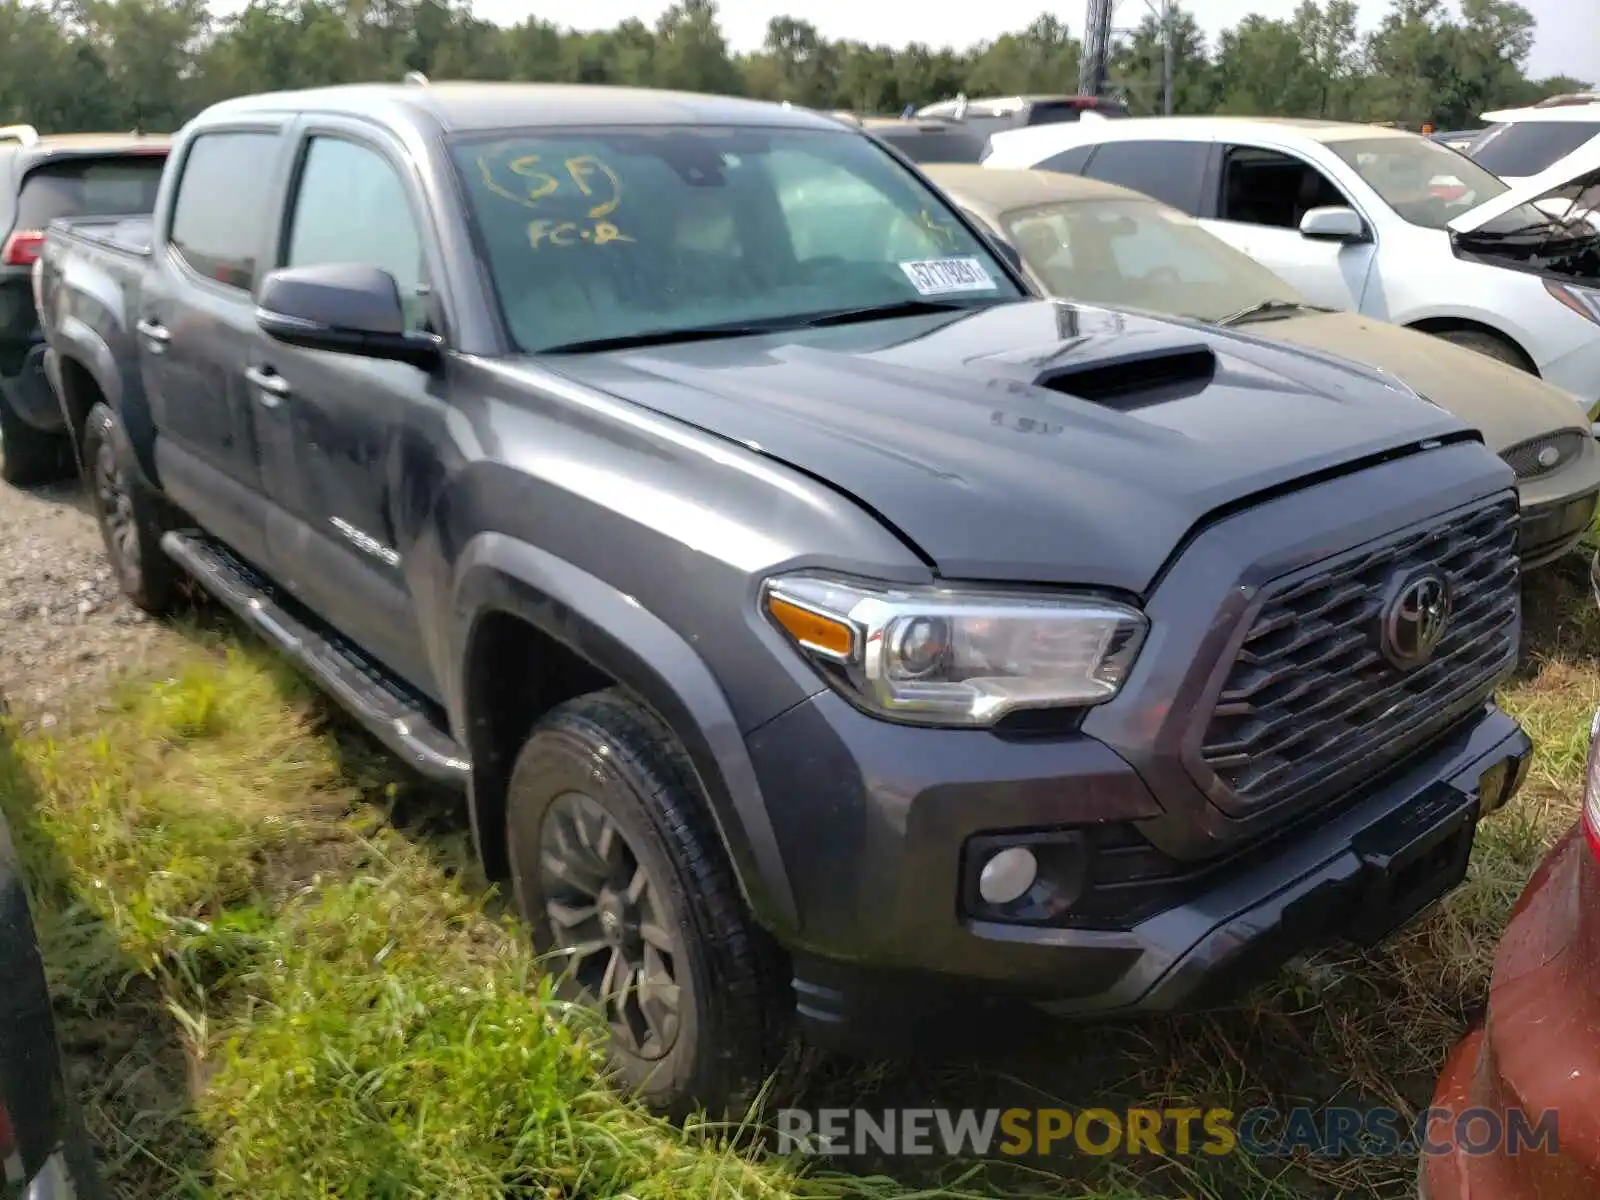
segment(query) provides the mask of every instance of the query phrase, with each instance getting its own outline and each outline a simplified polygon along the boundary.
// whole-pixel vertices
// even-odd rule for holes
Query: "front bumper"
[[[1591,490],[1581,495],[1563,498],[1524,508],[1521,515],[1520,549],[1524,571],[1533,569],[1559,559],[1577,546],[1593,524],[1597,508],[1600,504],[1600,490]]]
[[[1186,872],[1168,882],[1165,907],[1121,928],[1021,924],[974,918],[962,890],[962,856],[972,836],[1124,819],[1156,808],[1134,771],[1106,747],[1086,737],[1008,745],[990,734],[891,727],[864,717],[827,692],[773,721],[752,740],[753,758],[770,794],[784,781],[806,793],[807,822],[778,830],[805,924],[793,951],[798,1011],[809,1038],[826,1045],[879,1049],[919,1030],[919,1021],[1022,1000],[1055,1014],[1116,1014],[1189,1008],[1225,997],[1299,953],[1341,940],[1376,942],[1457,885],[1464,874],[1479,818],[1514,795],[1525,773],[1532,745],[1513,720],[1487,705],[1346,804],[1210,864],[1185,864]],[[794,813],[801,797],[780,796],[775,812]]]

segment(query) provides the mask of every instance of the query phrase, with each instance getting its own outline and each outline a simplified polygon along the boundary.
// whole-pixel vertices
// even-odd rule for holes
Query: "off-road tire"
[[[1529,369],[1527,361],[1511,343],[1496,335],[1476,330],[1455,329],[1440,331],[1434,335],[1441,339],[1505,363],[1527,373]]]
[[[162,504],[140,478],[127,437],[110,407],[97,403],[88,415],[82,438],[83,463],[90,503],[105,542],[107,554],[122,592],[139,608],[155,616],[172,610],[180,594],[181,572],[159,545],[166,526]],[[108,501],[107,485],[118,490],[119,500]]]
[[[21,418],[0,389],[0,479],[13,486],[24,487],[55,481],[67,477],[71,472],[71,446],[66,437],[37,430]]]
[[[651,711],[618,690],[588,694],[558,706],[536,724],[513,766],[507,805],[507,842],[518,909],[533,928],[536,951],[548,955],[554,944],[553,926],[546,913],[540,858],[542,825],[556,798],[574,791],[596,800],[651,878],[652,892],[684,951],[681,968],[674,959],[673,974],[682,989],[677,1037],[664,1056],[650,1061],[605,1038],[617,1079],[656,1112],[680,1120],[698,1109],[737,1120],[760,1098],[770,1103],[787,1090],[800,1059],[793,1043],[793,1000],[785,956],[747,911],[689,760],[675,737]]]

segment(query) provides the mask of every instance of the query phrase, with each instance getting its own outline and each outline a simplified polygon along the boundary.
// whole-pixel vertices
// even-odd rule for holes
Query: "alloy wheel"
[[[104,525],[108,543],[119,569],[124,572],[140,565],[139,535],[132,497],[125,477],[110,441],[102,441],[98,447],[93,466],[93,483],[95,502],[99,516]]]
[[[620,1047],[641,1058],[655,1061],[670,1051],[679,1033],[682,992],[675,972],[686,960],[658,899],[658,886],[625,835],[597,801],[583,793],[567,792],[554,799],[541,825],[539,872],[547,925],[556,951],[577,984],[600,1009]]]

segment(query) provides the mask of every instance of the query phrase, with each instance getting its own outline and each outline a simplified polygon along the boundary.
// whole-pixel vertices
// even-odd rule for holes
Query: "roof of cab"
[[[1134,201],[1153,204],[1157,202],[1142,194],[1113,184],[1056,171],[1028,169],[986,168],[979,164],[923,164],[921,169],[933,182],[965,203],[997,215],[1046,204],[1088,202]]]
[[[467,133],[541,126],[648,125],[701,125],[787,127],[839,131],[842,123],[807,109],[732,97],[639,88],[576,84],[433,82],[422,84],[356,84],[260,94],[223,101],[205,110],[196,120],[201,123],[254,114],[317,111],[389,122],[427,117],[448,132]]]
[[[1109,137],[1137,136],[1147,131],[1153,134],[1162,130],[1203,130],[1208,128],[1220,131],[1253,127],[1267,127],[1291,130],[1313,140],[1324,142],[1371,138],[1417,138],[1421,135],[1405,130],[1376,125],[1305,118],[1210,115],[1154,116],[1094,125],[1095,134],[1105,133]],[[1035,129],[1075,128],[1071,126],[1027,126],[1028,131]],[[1014,130],[998,136],[1014,137],[1022,130]]]
[[[170,146],[171,139],[167,134],[119,133],[45,134],[33,140],[0,142],[0,155],[8,155],[24,169],[55,158],[69,158],[129,152],[164,154]]]

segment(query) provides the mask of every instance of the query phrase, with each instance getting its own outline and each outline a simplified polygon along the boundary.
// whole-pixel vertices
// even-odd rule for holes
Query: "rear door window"
[[[152,213],[166,156],[158,152],[111,157],[84,157],[42,162],[27,172],[18,197],[17,227],[43,230],[54,218],[112,216]]]
[[[221,131],[199,135],[190,145],[182,169],[169,238],[172,250],[197,274],[230,287],[251,291],[257,274],[257,258],[266,236],[274,158],[281,139],[275,132]]]
[[[1036,169],[1072,174],[1083,174],[1092,154],[1096,148],[1092,143],[1073,147],[1036,164]]]
[[[1198,215],[1202,184],[1211,148],[1210,143],[1173,141],[1132,140],[1103,143],[1088,164],[1087,176],[1137,191],[1190,215]]]
[[[1470,149],[1470,157],[1485,169],[1499,176],[1520,179],[1538,174],[1600,134],[1600,120],[1592,121],[1521,121],[1502,124],[1488,130]]]

